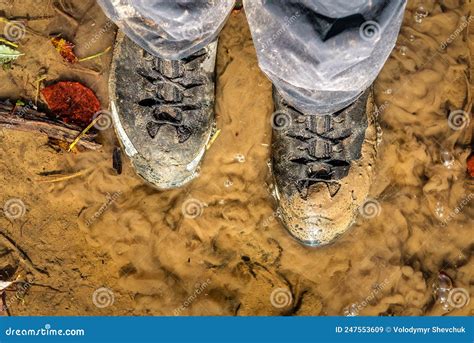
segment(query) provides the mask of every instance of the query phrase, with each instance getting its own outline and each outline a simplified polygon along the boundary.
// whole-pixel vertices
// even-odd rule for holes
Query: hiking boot
[[[325,245],[333,241],[348,229],[354,220],[359,208],[366,199],[372,179],[377,150],[377,132],[375,108],[371,87],[353,103],[341,111],[328,115],[310,115],[302,113],[287,103],[274,88],[273,94],[276,111],[273,116],[272,159],[272,166],[275,183],[275,196],[277,200],[279,217],[291,235],[304,244],[312,246]]]
[[[217,42],[212,43],[186,58],[179,60],[167,60],[151,55],[119,31],[114,53],[109,85],[111,100],[112,117],[117,135],[137,174],[159,189],[168,189],[182,186],[198,175],[198,168],[214,129],[215,69]]]

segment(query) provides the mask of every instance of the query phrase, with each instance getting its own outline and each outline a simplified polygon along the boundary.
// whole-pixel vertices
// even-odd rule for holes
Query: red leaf
[[[467,170],[470,177],[474,177],[474,154],[471,154],[467,161]]]
[[[73,123],[81,125],[87,125],[92,121],[94,114],[100,110],[100,103],[93,91],[87,87],[78,82],[62,81],[44,88],[41,92],[50,110],[62,120],[67,123]]]

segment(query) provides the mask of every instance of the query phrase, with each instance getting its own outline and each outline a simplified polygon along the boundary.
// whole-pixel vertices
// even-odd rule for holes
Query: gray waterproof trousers
[[[307,114],[328,114],[342,109],[351,103],[372,84],[384,64],[395,44],[402,21],[406,0],[244,0],[245,11],[250,27],[260,67],[285,99],[294,107]],[[181,59],[199,50],[216,39],[234,5],[234,0],[97,0],[108,16],[134,41],[153,55],[168,59]]]

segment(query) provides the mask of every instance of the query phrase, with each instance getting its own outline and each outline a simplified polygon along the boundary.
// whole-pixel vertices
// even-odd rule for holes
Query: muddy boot
[[[114,52],[110,81],[110,89],[112,116],[117,135],[137,174],[159,189],[168,189],[182,186],[198,175],[198,168],[214,130],[215,65],[217,42],[213,42],[203,49],[181,60],[171,61],[152,56],[123,34],[119,32]]]
[[[342,110],[330,115],[307,115],[290,106],[274,89],[274,101],[276,110],[272,118],[274,127],[272,141],[272,165],[275,182],[275,195],[277,199],[279,216],[291,235],[304,244],[315,246],[325,245],[333,241],[348,229],[354,220],[359,208],[367,197],[372,178],[377,146],[377,133],[375,107],[371,88],[362,94],[354,103]]]

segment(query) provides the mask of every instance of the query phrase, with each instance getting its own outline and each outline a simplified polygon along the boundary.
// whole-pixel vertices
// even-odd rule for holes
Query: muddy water
[[[15,197],[25,203],[26,213],[19,219],[0,218],[5,254],[0,255],[3,266],[13,266],[17,277],[37,283],[10,307],[15,314],[116,314],[191,315],[413,315],[472,314],[473,274],[473,184],[466,176],[466,161],[472,136],[472,124],[462,121],[472,115],[472,65],[474,29],[468,14],[474,11],[461,1],[409,2],[398,43],[375,85],[383,133],[377,165],[377,177],[370,194],[370,206],[349,231],[333,245],[318,249],[305,248],[291,239],[275,217],[269,166],[271,132],[269,122],[272,111],[271,85],[258,68],[255,53],[243,12],[232,14],[220,37],[216,112],[221,133],[209,150],[201,169],[200,177],[182,189],[163,192],[152,189],[135,175],[126,161],[121,176],[113,170],[111,156],[116,142],[111,129],[102,133],[104,148],[98,152],[68,153],[54,150],[42,136],[4,130],[0,138],[0,203]],[[94,89],[105,105],[108,56],[87,66],[100,72],[96,75],[69,69],[47,49],[43,60],[33,55],[2,76],[2,81],[16,80],[14,87],[2,82],[0,95],[4,97],[34,96],[34,80],[39,67],[48,66],[49,80],[77,78]],[[74,36],[85,43],[107,23],[94,3],[71,2],[66,9],[80,20]],[[43,23],[36,23],[36,29],[50,32],[69,29],[71,24],[49,6],[35,8],[39,15],[52,15]],[[48,183],[38,173],[57,170],[62,176],[81,173],[67,180]],[[9,4],[8,15],[23,15],[25,2],[0,1]],[[112,42],[114,33],[107,31],[96,43],[98,51]],[[26,252],[28,259],[11,245],[11,240]],[[41,37],[30,37],[30,44],[41,44]]]

